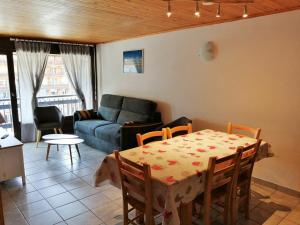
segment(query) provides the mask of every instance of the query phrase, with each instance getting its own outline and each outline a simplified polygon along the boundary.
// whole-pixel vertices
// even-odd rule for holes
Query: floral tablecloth
[[[177,209],[181,203],[190,203],[198,194],[203,192],[204,188],[204,176],[207,169],[209,157],[215,156],[222,157],[229,155],[235,152],[238,146],[246,146],[255,143],[256,139],[240,135],[226,133],[207,129],[189,134],[180,136],[162,141],[153,142],[143,146],[123,151],[120,154],[124,157],[139,164],[146,163],[150,165],[153,180],[152,184],[153,192],[153,202],[155,209],[163,213],[163,225],[179,225],[180,221]],[[97,171],[95,175],[96,179],[95,185],[98,186],[105,181],[109,180],[115,186],[120,187],[120,181],[116,161],[113,154],[106,157]],[[268,156],[268,144],[264,142],[261,146],[259,154],[259,158],[263,158]]]

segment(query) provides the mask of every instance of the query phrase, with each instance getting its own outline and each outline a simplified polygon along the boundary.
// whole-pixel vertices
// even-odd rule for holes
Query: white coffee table
[[[78,136],[77,135],[67,134],[47,134],[49,135],[45,135],[42,137],[44,140],[48,140],[61,139],[69,139],[78,138]]]
[[[46,160],[48,160],[50,149],[51,145],[68,145],[69,147],[70,156],[71,160],[71,164],[73,164],[72,153],[71,146],[74,145],[75,145],[79,158],[81,158],[81,156],[79,150],[78,144],[83,143],[84,141],[83,139],[77,138],[71,138],[67,139],[59,139],[47,140],[44,142],[48,144],[47,151]]]
[[[42,139],[47,140],[54,140],[63,139],[67,139],[80,138],[76,135],[70,134],[49,134],[42,136]],[[57,144],[57,151],[59,151],[59,147]]]

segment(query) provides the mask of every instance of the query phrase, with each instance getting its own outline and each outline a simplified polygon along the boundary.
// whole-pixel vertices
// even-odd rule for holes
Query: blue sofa
[[[115,149],[123,150],[137,146],[136,137],[136,133],[143,133],[154,130],[158,127],[162,125],[161,114],[156,111],[157,104],[153,101],[117,95],[104,94],[101,99],[100,107],[97,112],[90,110],[88,112],[88,118],[84,118],[81,111],[74,112],[74,130],[75,134],[84,139],[86,144],[107,153],[112,153]]]

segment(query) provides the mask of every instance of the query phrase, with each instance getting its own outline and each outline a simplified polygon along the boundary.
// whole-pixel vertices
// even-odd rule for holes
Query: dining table
[[[230,134],[220,131],[207,129],[179,136],[161,141],[152,142],[145,145],[122,151],[120,151],[120,155],[129,160],[139,164],[148,163],[151,168],[151,172],[153,196],[153,206],[157,211],[161,212],[163,225],[188,225],[192,224],[192,202],[198,195],[204,192],[205,173],[208,168],[208,162],[210,157],[217,157],[219,158],[234,154],[239,146],[247,146],[255,143],[257,140],[247,136],[236,134]],[[121,188],[120,178],[116,160],[113,153],[105,157],[95,174],[95,185],[99,186],[108,182],[117,187]],[[258,160],[269,156],[269,144],[262,141],[258,154]]]

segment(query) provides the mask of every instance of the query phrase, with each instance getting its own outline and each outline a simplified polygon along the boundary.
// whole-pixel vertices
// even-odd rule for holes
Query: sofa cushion
[[[102,126],[106,126],[111,123],[110,121],[100,120],[82,120],[80,121],[76,121],[75,124],[74,129],[80,131],[82,133],[86,134],[95,135],[95,129],[98,127]]]
[[[108,107],[102,106],[101,106],[98,111],[98,115],[101,116],[102,119],[112,122],[116,122],[118,116],[120,112],[120,109],[116,109]]]
[[[122,110],[133,112],[141,114],[151,114],[154,112],[155,112],[157,105],[155,102],[148,100],[134,98],[128,97],[124,97],[124,98],[122,106]]]
[[[117,146],[121,145],[120,144],[120,125],[118,124],[109,124],[109,125],[98,127],[95,130],[95,136],[98,138],[111,143]]]
[[[141,114],[133,112],[122,110],[119,115],[117,122],[117,123],[122,124],[124,124],[126,122],[147,122],[149,118],[149,115],[145,114]]]
[[[124,97],[122,96],[106,94],[102,95],[100,106],[101,105],[98,111],[98,115],[101,116],[102,119],[107,120],[112,122],[116,122],[118,116],[122,106],[123,100]]]

